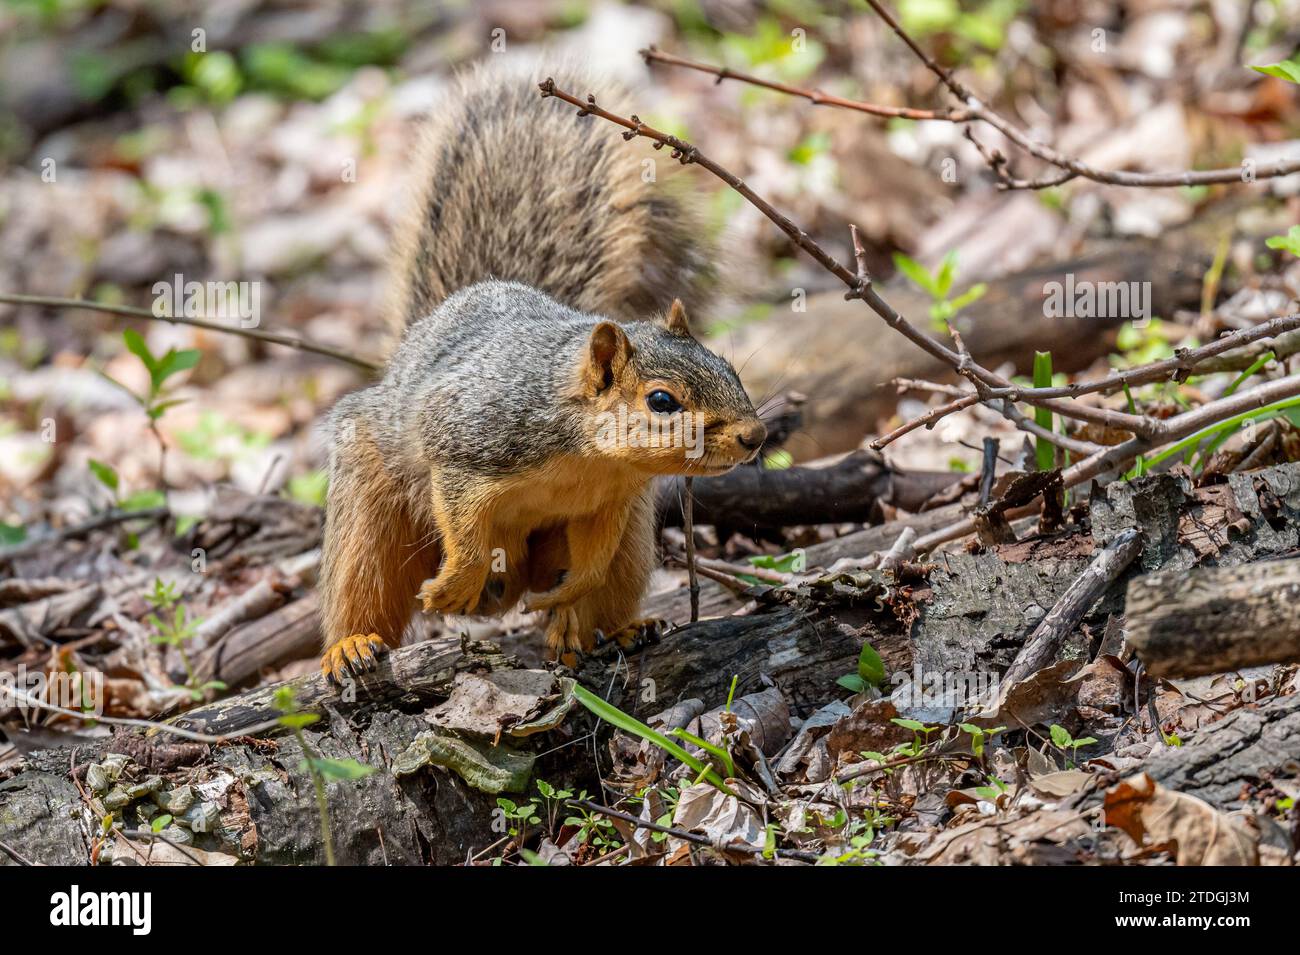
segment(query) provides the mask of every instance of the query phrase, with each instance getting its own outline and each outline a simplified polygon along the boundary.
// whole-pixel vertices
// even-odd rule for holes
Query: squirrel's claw
[[[659,618],[646,618],[633,620],[621,629],[609,635],[608,640],[617,643],[619,647],[625,651],[633,651],[657,642],[671,625],[669,621]]]
[[[361,675],[376,668],[379,656],[387,650],[387,644],[375,633],[369,634],[356,634],[343,638],[329,647],[322,656],[321,664],[322,676],[340,686],[352,675]]]

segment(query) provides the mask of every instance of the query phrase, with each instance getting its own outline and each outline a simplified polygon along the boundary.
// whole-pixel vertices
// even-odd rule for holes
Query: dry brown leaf
[[[1122,829],[1141,847],[1169,846],[1175,853],[1178,865],[1259,865],[1258,833],[1241,818],[1230,815],[1195,797],[1167,789],[1157,783],[1145,772],[1126,779],[1107,790],[1105,798],[1105,819],[1107,824]]]

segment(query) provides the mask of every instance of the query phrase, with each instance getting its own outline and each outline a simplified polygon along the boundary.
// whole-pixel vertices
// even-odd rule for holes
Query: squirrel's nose
[[[759,449],[767,435],[767,429],[761,421],[756,420],[741,427],[736,434],[737,441],[742,447],[751,452]]]

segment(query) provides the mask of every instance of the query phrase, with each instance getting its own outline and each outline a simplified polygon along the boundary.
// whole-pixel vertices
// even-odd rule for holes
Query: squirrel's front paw
[[[343,638],[327,648],[322,657],[321,668],[323,676],[341,686],[351,674],[359,675],[376,667],[378,656],[387,650],[387,644],[376,633],[366,634],[356,634]]]
[[[475,581],[463,576],[444,580],[444,574],[424,582],[417,595],[426,613],[436,613],[454,615],[470,615],[477,609],[483,590],[485,580]]]
[[[565,576],[554,589],[527,596],[524,607],[525,612],[551,611],[563,605],[574,603],[592,591],[599,583],[599,578],[592,576]]]

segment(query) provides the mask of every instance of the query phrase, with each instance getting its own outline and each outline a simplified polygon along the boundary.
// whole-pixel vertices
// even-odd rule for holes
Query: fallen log
[[[744,466],[720,477],[694,479],[694,520],[696,524],[713,525],[752,534],[757,530],[801,525],[839,523],[868,523],[879,521],[883,504],[915,513],[935,494],[964,478],[957,472],[908,472],[889,467],[879,455],[859,449],[826,466],[777,469]],[[661,482],[658,499],[664,525],[682,526],[683,477]]]
[[[1300,558],[1226,567],[1205,567],[1182,573],[1153,574],[1130,581],[1127,599],[1128,642],[1151,675],[1158,677],[1189,677],[1268,664],[1300,661]]]

